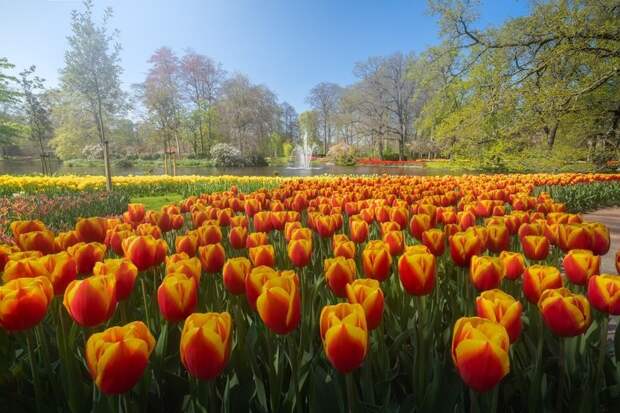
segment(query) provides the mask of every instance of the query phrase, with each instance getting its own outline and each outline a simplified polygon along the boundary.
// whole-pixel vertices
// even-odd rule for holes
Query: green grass
[[[145,205],[146,209],[153,210],[160,210],[161,207],[165,205],[180,202],[183,198],[180,194],[170,193],[165,195],[157,196],[137,197],[131,198],[131,203],[141,203]]]

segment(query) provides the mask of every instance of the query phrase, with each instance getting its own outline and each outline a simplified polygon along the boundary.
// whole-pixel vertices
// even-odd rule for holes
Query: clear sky
[[[372,56],[389,54],[398,51],[421,51],[439,41],[436,17],[428,15],[425,0],[152,0],[95,0],[96,12],[100,15],[105,6],[110,6],[115,10],[111,26],[120,30],[120,41],[122,45],[123,87],[143,81],[148,68],[147,59],[160,46],[169,46],[179,54],[189,47],[221,62],[227,71],[245,73],[254,82],[266,85],[277,94],[280,100],[289,102],[300,112],[308,108],[305,99],[310,88],[323,80],[346,85],[355,81],[352,71],[354,63]],[[51,87],[57,85],[58,71],[63,65],[66,37],[70,30],[70,11],[81,6],[81,1],[65,0],[0,0],[0,56],[7,57],[18,72],[33,63]],[[525,14],[528,8],[528,0],[483,0],[480,23],[485,26],[499,24],[507,18]]]

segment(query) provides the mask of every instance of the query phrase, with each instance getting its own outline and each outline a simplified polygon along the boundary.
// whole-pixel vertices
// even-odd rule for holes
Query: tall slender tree
[[[107,123],[122,110],[124,103],[124,95],[120,87],[120,77],[122,70],[120,63],[120,53],[121,47],[118,41],[118,30],[110,31],[108,25],[112,15],[112,8],[105,9],[102,23],[98,26],[93,19],[93,0],[86,0],[82,11],[72,10],[71,23],[72,33],[68,37],[69,48],[65,53],[65,67],[60,71],[62,88],[81,99],[96,123],[99,139],[102,146],[107,189],[112,191],[112,186],[108,138],[107,133]]]

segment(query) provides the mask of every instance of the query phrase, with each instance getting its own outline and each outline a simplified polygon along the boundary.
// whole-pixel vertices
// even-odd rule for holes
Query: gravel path
[[[602,257],[601,268],[601,273],[616,274],[617,272],[615,268],[615,257],[616,251],[620,250],[620,207],[615,207],[598,210],[588,214],[584,214],[583,217],[585,221],[596,222],[602,223],[608,227],[610,235],[611,245],[609,252],[604,256]]]

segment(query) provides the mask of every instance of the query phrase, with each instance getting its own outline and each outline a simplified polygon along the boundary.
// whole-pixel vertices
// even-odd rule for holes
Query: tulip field
[[[423,177],[391,176],[363,177],[269,178],[238,177],[222,179],[182,177],[175,188],[175,177],[123,177],[114,193],[138,196],[168,192],[181,193],[185,199],[155,211],[135,202],[118,211],[121,200],[101,201],[97,216],[83,215],[67,224],[53,208],[31,220],[19,215],[7,222],[0,250],[0,412],[8,412],[540,412],[620,412],[620,275],[601,272],[601,258],[611,253],[620,273],[620,253],[610,249],[610,231],[604,224],[585,220],[581,213],[599,206],[620,205],[620,174],[537,174]],[[0,194],[44,192],[51,197],[100,190],[105,181],[95,177],[16,178],[0,176]]]

